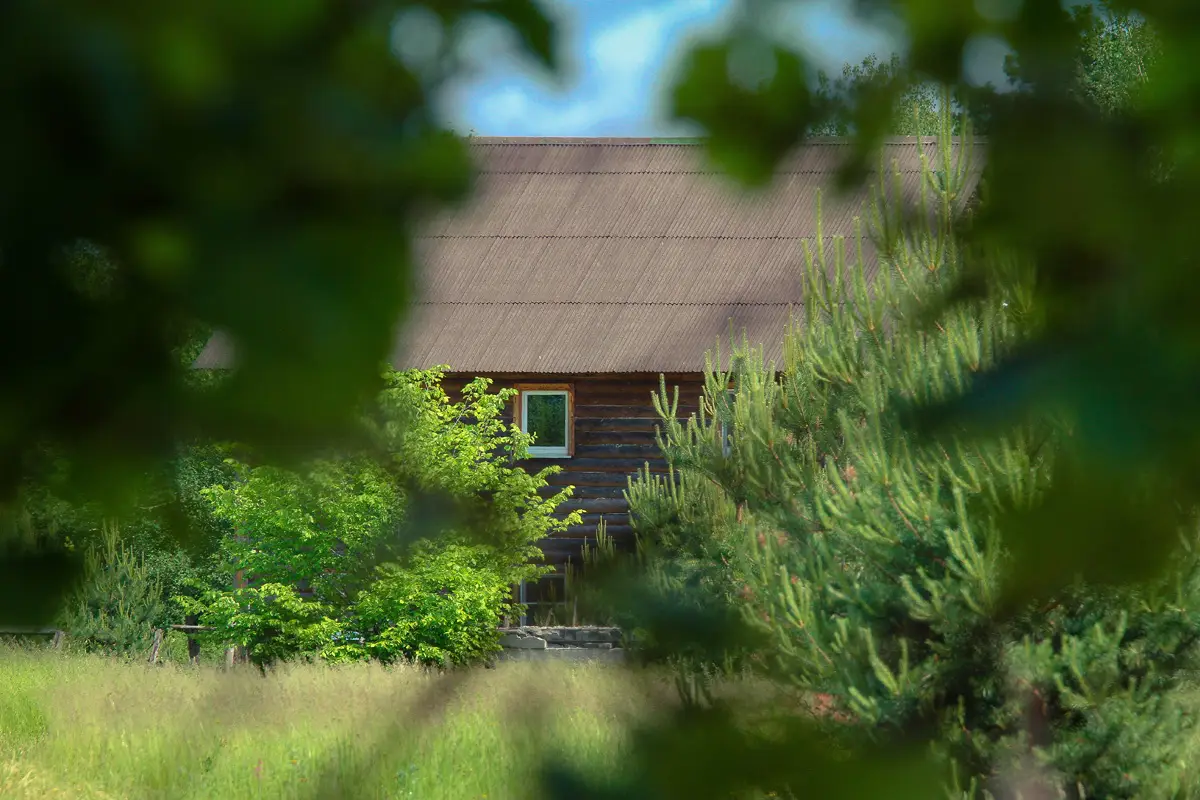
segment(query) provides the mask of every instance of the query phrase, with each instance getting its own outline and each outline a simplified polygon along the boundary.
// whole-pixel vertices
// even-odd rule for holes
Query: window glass
[[[567,448],[567,395],[563,393],[528,393],[525,398],[525,416],[526,432],[535,435],[533,446],[537,448]]]

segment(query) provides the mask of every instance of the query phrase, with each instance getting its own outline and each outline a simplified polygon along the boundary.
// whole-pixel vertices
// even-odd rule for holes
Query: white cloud
[[[558,109],[544,109],[544,123],[565,131],[593,131],[619,121],[648,117],[657,74],[672,46],[672,35],[683,24],[696,17],[713,11],[717,3],[697,1],[685,3],[665,3],[656,8],[642,10],[599,31],[586,49],[585,80],[591,89]]]
[[[840,74],[843,64],[858,63],[871,54],[885,61],[899,49],[900,38],[894,23],[881,14],[869,19],[856,15],[848,3],[831,0],[812,0],[804,3],[782,4],[773,19],[772,32],[783,41],[801,49],[814,66],[834,74]]]
[[[680,43],[686,29],[710,20],[724,7],[724,0],[658,0],[637,5],[630,1],[605,5],[603,18],[575,19],[578,27],[571,45],[577,81],[560,91],[515,68],[467,88],[459,103],[464,122],[458,125],[485,135],[644,135],[654,126],[654,97],[667,58]]]
[[[485,95],[479,101],[479,111],[482,118],[503,124],[510,124],[514,121],[522,119],[528,116],[532,102],[527,90],[514,86],[506,86]]]
[[[569,80],[565,86],[557,86],[511,56],[505,58],[495,36],[480,63],[487,68],[478,79],[457,87],[449,96],[448,115],[456,129],[485,135],[540,136],[640,136],[683,135],[691,129],[665,118],[663,103],[681,53],[696,36],[709,29],[723,30],[736,6],[729,0],[556,0],[550,8],[562,20],[563,46]],[[886,59],[901,43],[896,28],[885,19],[864,20],[855,16],[849,3],[839,0],[811,0],[805,3],[782,4],[785,12],[766,21],[768,32],[804,50],[816,66],[838,74],[845,63],[856,63],[872,53]]]

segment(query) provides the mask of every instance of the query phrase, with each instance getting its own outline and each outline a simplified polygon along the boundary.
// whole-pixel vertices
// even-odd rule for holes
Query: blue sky
[[[555,0],[545,4],[559,21],[562,48],[567,68],[564,82],[558,87],[534,67],[511,54],[506,42],[489,29],[478,30],[468,49],[479,66],[477,75],[453,87],[444,100],[444,113],[456,131],[495,136],[647,136],[684,135],[692,132],[666,120],[662,108],[673,69],[688,42],[723,29],[731,19],[733,0]],[[884,59],[897,50],[899,40],[889,30],[854,19],[848,0],[810,0],[794,4],[772,29],[804,47],[813,61],[830,72],[839,72],[845,62],[857,63],[872,52]],[[985,47],[979,58],[987,78],[995,76],[1003,55]]]

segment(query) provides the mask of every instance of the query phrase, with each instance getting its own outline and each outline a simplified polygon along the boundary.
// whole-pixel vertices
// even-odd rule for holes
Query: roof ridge
[[[630,137],[550,136],[468,136],[463,138],[471,144],[486,145],[595,146],[703,146],[706,141],[702,138],[680,137]],[[816,145],[829,146],[854,146],[855,140],[851,137],[810,137],[796,147]],[[881,145],[903,145],[921,143],[936,143],[938,136],[895,136],[883,138]],[[977,144],[987,143],[985,137],[973,137],[972,141]],[[953,136],[951,141],[962,141],[963,137]]]
[[[478,170],[479,173],[497,175],[505,174],[522,175],[691,175],[721,177],[727,174],[718,168],[709,169],[693,169],[689,170],[667,169],[621,170],[617,169],[595,170],[548,170],[526,169],[491,169],[484,166]],[[773,175],[836,175],[837,167],[821,169],[777,169]],[[920,174],[921,170],[914,168],[906,169],[898,168],[892,171],[903,175],[910,174]]]
[[[559,306],[568,305],[591,306],[613,306],[682,307],[687,306],[708,307],[712,306],[733,307],[780,307],[803,305],[802,301],[795,300],[766,302],[758,301],[743,302],[733,301],[694,302],[678,301],[575,301],[571,300],[557,301],[529,301],[525,300],[509,301],[465,301],[443,300],[419,300],[413,304],[420,306],[435,305],[458,306],[509,306],[516,305]]]
[[[803,241],[815,239],[815,236],[791,235],[694,235],[580,234],[419,234],[414,239],[479,239],[502,240],[553,239],[605,239],[628,240],[756,240]],[[843,239],[851,237],[855,234],[827,234],[824,239]]]

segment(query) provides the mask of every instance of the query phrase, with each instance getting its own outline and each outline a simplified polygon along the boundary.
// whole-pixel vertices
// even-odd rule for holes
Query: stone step
[[[506,649],[496,657],[499,661],[555,661],[621,663],[625,662],[625,650],[621,648],[602,649],[598,648],[564,647],[553,647],[544,649]]]
[[[604,642],[618,644],[626,638],[618,627],[551,627],[525,626],[521,627],[500,629],[502,638],[508,636],[519,638],[529,636],[540,638],[550,644],[574,644],[588,642]]]

